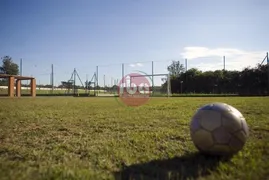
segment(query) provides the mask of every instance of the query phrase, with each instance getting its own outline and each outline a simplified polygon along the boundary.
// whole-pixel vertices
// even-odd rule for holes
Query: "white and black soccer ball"
[[[191,138],[194,144],[198,150],[202,152],[207,154],[218,155],[231,155],[236,153],[241,150],[244,146],[246,142],[249,135],[249,129],[246,121],[240,111],[233,107],[227,104],[223,103],[214,103],[205,105],[198,109],[192,118],[190,126]]]

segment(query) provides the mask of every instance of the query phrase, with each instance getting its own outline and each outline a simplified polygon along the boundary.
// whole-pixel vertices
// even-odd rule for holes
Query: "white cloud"
[[[223,67],[223,56],[225,56],[225,61],[226,61],[225,65],[227,70],[241,70],[246,67],[250,66],[253,67],[255,66],[263,60],[266,55],[266,51],[247,51],[239,49],[229,48],[217,48],[197,47],[185,47],[183,53],[181,53],[182,58],[187,59],[191,67],[187,67],[189,68],[187,69],[195,67],[202,70],[211,70],[222,69]]]
[[[133,64],[129,64],[130,67],[142,67],[144,65],[141,63],[137,63]]]
[[[135,65],[142,67],[143,65],[144,64],[138,63]]]

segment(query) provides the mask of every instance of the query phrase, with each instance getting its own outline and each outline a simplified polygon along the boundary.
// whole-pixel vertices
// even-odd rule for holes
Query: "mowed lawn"
[[[115,98],[98,98],[48,97],[30,98],[13,99],[0,98],[0,179],[32,179],[36,180],[43,179],[137,179],[210,179],[214,180],[227,179],[269,179],[269,108],[269,97],[257,97],[245,98],[241,97],[223,98],[152,98],[147,105],[135,108],[127,108],[119,104]],[[189,126],[190,120],[196,109],[209,102],[225,102],[239,109],[245,117],[250,128],[250,136],[243,150],[230,159],[204,156],[198,153],[190,139]]]

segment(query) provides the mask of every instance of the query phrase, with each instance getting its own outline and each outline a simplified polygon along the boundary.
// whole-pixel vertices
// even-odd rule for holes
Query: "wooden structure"
[[[24,80],[29,80],[31,81],[31,85],[30,92],[31,96],[34,97],[36,96],[36,79],[32,77],[20,76],[16,75],[0,74],[0,78],[4,78],[8,79],[8,96],[10,97],[14,97],[14,85],[16,81],[16,95],[17,97],[21,97],[21,81]]]

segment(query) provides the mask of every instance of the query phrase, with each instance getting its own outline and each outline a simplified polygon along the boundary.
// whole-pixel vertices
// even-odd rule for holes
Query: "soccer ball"
[[[245,119],[241,113],[235,108],[227,104],[223,103],[213,103],[202,106],[200,109],[199,108],[192,118],[190,126],[191,138],[196,148],[201,152],[206,154],[217,155],[231,155],[236,153],[240,151],[244,146],[249,135],[249,131],[248,126]]]

